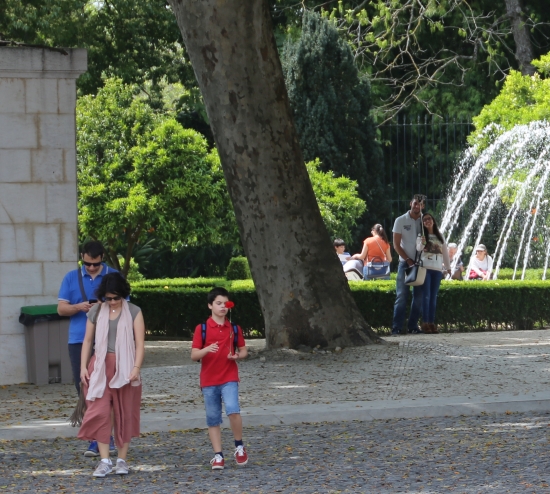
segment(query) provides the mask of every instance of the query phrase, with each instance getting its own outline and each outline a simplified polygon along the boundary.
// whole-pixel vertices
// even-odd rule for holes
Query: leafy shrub
[[[224,278],[168,278],[166,279],[157,279],[145,280],[134,283],[132,283],[132,288],[163,288],[167,285],[169,288],[176,287],[208,287],[212,288],[216,286],[222,286],[226,288],[232,284]]]
[[[539,268],[541,269],[527,269],[525,273],[525,280],[541,280],[545,269]],[[512,280],[514,269],[512,268],[504,268],[499,270],[498,275],[498,280]],[[521,280],[522,270],[523,269],[519,268],[516,273],[516,281]],[[548,272],[546,276],[550,276],[550,272]]]
[[[130,266],[127,272],[126,279],[131,283],[141,281],[146,279],[139,270],[139,264],[135,261],[133,257],[130,260]],[[118,257],[121,269],[124,269],[125,260],[120,254]]]
[[[243,280],[252,279],[251,274],[247,258],[245,257],[232,257],[227,268],[226,277],[227,280]]]
[[[436,321],[443,330],[474,331],[508,329],[531,329],[536,325],[542,326],[550,322],[550,306],[546,303],[550,295],[550,283],[543,281],[519,281],[497,280],[485,282],[442,282],[439,294]],[[252,280],[227,281],[214,278],[202,279],[203,285],[187,286],[180,280],[154,280],[133,284],[132,301],[142,308],[149,337],[191,337],[196,325],[206,320],[210,315],[205,296],[213,286],[225,286],[230,292],[231,300],[235,301],[235,308],[231,310],[231,319],[242,327],[246,336],[265,336],[264,322],[259,303]],[[361,312],[374,329],[380,332],[386,332],[391,328],[395,298],[395,281],[349,282],[352,294]],[[174,283],[152,285],[153,281],[164,283],[170,281]],[[207,280],[212,283],[207,287]]]

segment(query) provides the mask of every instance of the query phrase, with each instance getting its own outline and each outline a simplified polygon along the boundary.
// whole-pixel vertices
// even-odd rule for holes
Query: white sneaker
[[[112,472],[112,465],[109,461],[109,463],[102,461],[100,461],[93,474],[94,477],[104,477],[108,474]]]
[[[118,475],[127,475],[129,472],[128,466],[125,460],[121,459],[118,459],[116,464],[116,468],[115,473]]]

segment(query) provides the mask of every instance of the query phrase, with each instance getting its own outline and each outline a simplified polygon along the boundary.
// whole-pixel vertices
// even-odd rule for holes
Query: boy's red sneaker
[[[220,470],[224,469],[224,459],[221,455],[217,454],[216,454],[214,458],[209,462],[212,466],[212,470]]]
[[[234,455],[235,458],[238,466],[244,466],[247,464],[248,460],[248,456],[244,447],[240,445],[240,446],[236,447]]]

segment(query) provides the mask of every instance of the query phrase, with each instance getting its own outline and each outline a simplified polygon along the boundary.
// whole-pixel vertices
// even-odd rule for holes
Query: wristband
[[[138,366],[134,366],[134,368],[136,368],[140,369],[140,367]]]

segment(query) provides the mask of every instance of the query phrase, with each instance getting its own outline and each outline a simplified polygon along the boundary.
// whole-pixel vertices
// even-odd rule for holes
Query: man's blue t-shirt
[[[83,302],[78,277],[78,270],[74,270],[67,273],[64,278],[61,285],[58,296],[58,301],[65,301],[72,305]],[[87,316],[85,312],[80,311],[70,317],[69,336],[68,344],[77,344],[82,343],[85,335]],[[99,286],[104,275],[118,271],[102,263],[103,268],[100,274],[93,279],[87,272],[84,266],[80,268],[82,273],[84,290],[87,296],[86,300],[95,299],[95,292]]]

